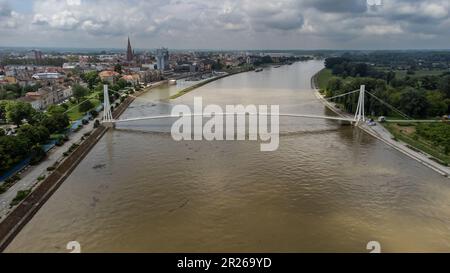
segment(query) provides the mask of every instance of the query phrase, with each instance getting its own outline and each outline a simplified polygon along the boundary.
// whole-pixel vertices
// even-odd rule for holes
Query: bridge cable
[[[88,98],[90,99],[87,99],[83,101],[82,102],[77,104],[72,107],[67,109],[64,113],[65,114],[66,114],[71,111],[71,110],[76,108],[77,107],[78,107],[82,104],[87,101],[89,101],[93,98]]]
[[[365,92],[383,104],[387,106],[393,110],[398,113],[403,117],[409,120],[411,120],[413,119],[406,114],[396,108],[388,103],[383,101],[383,100],[379,98],[373,94],[367,91]]]
[[[328,98],[323,98],[326,100],[332,100],[337,98],[346,96],[350,94],[357,93],[355,92],[360,92],[359,88],[358,90],[356,90],[343,94]]]

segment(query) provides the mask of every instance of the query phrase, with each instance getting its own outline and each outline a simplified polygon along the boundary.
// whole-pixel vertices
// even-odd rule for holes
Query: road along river
[[[332,121],[290,118],[282,118],[280,128],[281,133],[279,150],[272,152],[260,152],[260,143],[247,141],[211,142],[204,141],[176,142],[164,131],[164,125],[145,121],[118,126],[118,130],[110,130],[99,142],[73,173],[19,234],[8,248],[6,252],[67,252],[66,245],[69,241],[79,241],[83,252],[332,252],[367,252],[366,246],[369,241],[378,241],[385,252],[450,251],[450,187],[449,180],[357,129]],[[202,96],[204,104],[280,105],[280,112],[325,115],[332,115],[316,98],[310,86],[310,78],[324,66],[322,61],[308,61],[278,68],[269,68],[259,73],[251,72],[239,74],[213,82],[170,102],[166,99],[181,87],[160,87],[136,100],[121,118],[168,114],[173,104],[192,104],[195,97]]]

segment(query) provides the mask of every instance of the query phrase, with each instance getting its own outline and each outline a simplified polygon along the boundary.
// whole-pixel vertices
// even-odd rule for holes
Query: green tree
[[[59,113],[60,114],[62,114],[66,112],[66,110],[63,106],[59,105],[51,105],[49,108],[48,106],[47,113],[51,115]]]
[[[118,85],[119,89],[123,89],[128,86],[130,86],[130,85],[127,81],[123,79],[119,79],[117,82],[117,87]]]
[[[100,81],[100,79],[97,71],[89,71],[91,72],[87,72],[81,75],[81,78],[88,84],[88,88],[92,90],[93,88],[94,90],[95,85],[99,83]]]
[[[447,111],[448,106],[445,101],[442,94],[440,92],[432,91],[428,91],[426,97],[429,104],[428,112],[428,116],[435,117],[444,115]]]
[[[443,77],[442,77],[440,81],[439,82],[438,86],[439,90],[443,92],[446,97],[446,98],[450,98],[450,75],[448,75]]]
[[[70,120],[63,107],[54,105],[54,106],[49,107],[46,114],[41,121],[41,124],[47,128],[51,134],[64,131],[69,125],[70,124]]]
[[[22,123],[23,120],[31,120],[31,119],[36,111],[32,108],[31,104],[17,101],[15,101],[7,104],[6,109],[6,116],[8,121],[12,123],[13,123],[19,127]]]
[[[413,117],[422,118],[426,117],[428,110],[429,104],[423,92],[413,88],[406,88],[402,93],[399,104],[402,111],[408,115]]]
[[[29,154],[29,144],[28,139],[22,137],[16,136],[2,136],[0,139],[0,173],[1,173],[9,169],[22,160]]]
[[[6,120],[6,109],[8,102],[9,101],[0,101],[0,120]]]
[[[327,90],[330,91],[329,94],[327,92],[327,95],[333,96],[335,94],[339,93],[340,91],[343,87],[343,83],[342,79],[341,79],[337,77],[332,77],[328,82],[327,86]]]
[[[50,135],[50,134],[49,130],[45,127],[41,125],[35,126],[29,124],[25,124],[18,130],[17,134],[19,137],[23,137],[27,139],[28,139],[29,143],[34,144],[44,144],[49,139]]]
[[[33,116],[32,116],[30,120],[28,120],[28,123],[34,125],[39,125],[43,119],[46,115],[45,113],[37,111],[36,110]]]
[[[33,145],[35,146],[31,147],[31,159],[30,163],[31,165],[35,165],[39,163],[46,155],[46,154],[41,145]]]
[[[122,68],[121,64],[116,64],[114,67],[114,71],[120,74],[122,74]]]
[[[386,80],[389,85],[396,77],[396,73],[392,71],[389,71],[386,75]]]
[[[73,95],[76,99],[78,103],[79,103],[81,99],[88,95],[89,91],[88,89],[78,84],[76,84],[72,86],[72,89]]]
[[[95,106],[90,100],[86,100],[88,101],[85,101],[79,105],[79,111],[82,112],[87,112],[95,107]]]

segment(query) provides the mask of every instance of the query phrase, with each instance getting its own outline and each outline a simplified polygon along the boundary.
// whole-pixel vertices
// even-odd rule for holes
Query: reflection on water
[[[448,180],[354,128],[330,121],[316,120],[282,119],[280,146],[277,152],[261,153],[258,142],[174,142],[169,134],[154,128],[164,128],[163,124],[156,125],[142,122],[119,126],[118,130],[108,132],[69,178],[35,216],[8,248],[9,252],[26,251],[65,252],[65,243],[76,240],[81,243],[83,252],[132,252],[299,252],[310,251],[367,252],[366,245],[368,241],[380,241],[383,251],[450,251],[450,185]],[[194,96],[202,96],[205,104],[279,104],[281,113],[329,114],[316,99],[309,87],[311,76],[323,66],[322,62],[313,61],[256,73],[243,73],[211,83],[172,102],[192,105]],[[172,106],[166,99],[175,87],[162,87],[147,94],[125,113],[124,118],[169,113]],[[149,103],[162,99],[163,103]]]

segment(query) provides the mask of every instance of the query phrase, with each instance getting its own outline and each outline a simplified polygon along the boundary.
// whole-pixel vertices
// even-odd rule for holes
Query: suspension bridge
[[[282,113],[276,114],[280,117],[287,117],[309,119],[318,119],[327,120],[348,122],[355,126],[359,126],[367,121],[365,105],[366,105],[366,95],[369,95],[398,114],[405,119],[399,120],[385,120],[385,122],[405,123],[403,122],[412,123],[421,123],[442,122],[439,120],[415,120],[379,98],[365,89],[365,85],[361,85],[360,89],[349,92],[328,98],[324,98],[327,102],[331,102],[336,99],[354,94],[359,92],[357,107],[354,116],[347,114],[339,113],[339,116],[314,115],[310,114],[286,113]],[[179,118],[182,116],[176,115],[170,115],[148,116],[136,117],[124,119],[114,119],[112,114],[108,86],[104,85],[104,104],[102,123],[104,126],[114,128],[116,124],[120,124],[139,121],[152,120],[159,120],[166,119]],[[237,115],[253,115],[250,113],[244,113],[240,114],[232,113],[213,113],[218,116]],[[192,114],[186,114],[182,117],[189,117],[204,116],[204,114],[198,113],[194,113]]]
[[[361,85],[361,89],[350,92],[344,95],[355,93],[358,91],[360,92],[360,97],[358,103],[358,107],[357,112],[354,117],[325,116],[317,115],[306,114],[284,113],[277,114],[278,116],[283,117],[289,117],[311,119],[316,119],[329,120],[349,122],[356,125],[361,122],[365,122],[366,118],[364,114],[364,99],[365,87]],[[111,110],[111,104],[110,104],[108,87],[106,84],[104,87],[104,106],[102,124],[107,127],[111,127],[114,128],[116,124],[120,124],[139,121],[150,120],[158,120],[176,118],[180,118],[180,115],[170,115],[150,116],[138,117],[123,119],[114,119]],[[250,113],[215,113],[215,115],[219,116],[236,115],[253,115]],[[204,114],[198,113],[184,115],[183,117],[191,117],[204,116]],[[332,98],[329,98],[330,100],[342,96],[340,95]]]
[[[367,91],[363,84],[360,89],[328,98],[320,97],[337,116],[318,115],[290,113],[284,113],[276,114],[280,117],[286,117],[323,120],[337,121],[349,123],[361,129],[373,137],[378,139],[394,149],[395,149],[446,177],[450,177],[450,168],[440,164],[427,155],[419,151],[411,150],[407,144],[393,140],[391,134],[382,126],[378,126],[372,127],[368,126],[366,112],[366,97],[369,96],[380,103],[393,111],[403,118],[399,120],[384,120],[384,122],[399,123],[429,123],[446,122],[442,120],[417,120],[410,117],[370,92]],[[120,124],[148,120],[160,120],[184,117],[206,116],[201,114],[171,115],[147,116],[122,119],[114,119],[110,102],[109,95],[108,86],[104,85],[104,108],[103,112],[102,125],[108,128],[115,128],[116,124]],[[332,102],[337,99],[352,95],[359,94],[358,98],[357,107],[354,115],[346,113],[337,108]],[[235,113],[213,113],[217,116],[239,115]],[[127,95],[135,100],[138,97]],[[266,113],[259,113],[259,115],[271,115]],[[243,113],[241,115],[253,115],[248,113]],[[210,114],[207,118],[211,118]]]

